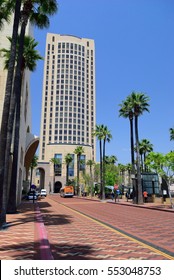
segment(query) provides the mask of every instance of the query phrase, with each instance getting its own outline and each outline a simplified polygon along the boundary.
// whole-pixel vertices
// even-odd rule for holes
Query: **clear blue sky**
[[[154,146],[154,151],[159,152],[166,153],[173,149],[174,143],[170,142],[169,132],[169,128],[174,126],[174,0],[64,0],[59,0],[59,10],[56,16],[49,19],[51,23],[49,29],[45,30],[34,30],[35,39],[39,42],[38,49],[43,57],[45,53],[46,32],[62,34],[68,34],[86,38],[90,38],[95,40],[96,53],[96,114],[97,124],[102,124],[107,125],[113,137],[110,143],[106,143],[106,155],[116,155],[119,162],[125,164],[130,162],[130,150],[129,121],[118,116],[119,104],[133,91],[143,92],[150,97],[150,113],[145,113],[139,119],[139,139],[147,138]],[[34,134],[40,135],[40,123],[42,91],[43,69],[44,61],[38,63],[37,70],[31,75],[32,118],[32,130]],[[97,142],[97,160],[99,160],[98,153],[99,151]]]

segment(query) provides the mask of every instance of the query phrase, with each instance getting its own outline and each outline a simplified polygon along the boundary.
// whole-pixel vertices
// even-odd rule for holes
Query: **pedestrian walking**
[[[148,196],[148,192],[145,190],[143,193],[144,202],[146,203],[147,201]]]
[[[115,189],[115,202],[117,202],[117,199],[119,203],[119,199],[120,191],[118,188],[116,191]]]

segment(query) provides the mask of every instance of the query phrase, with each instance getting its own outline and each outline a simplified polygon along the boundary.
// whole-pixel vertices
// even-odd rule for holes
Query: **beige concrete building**
[[[86,161],[90,159],[95,161],[96,153],[96,146],[95,139],[92,133],[95,128],[96,121],[95,98],[95,50],[94,41],[90,39],[80,38],[75,36],[54,34],[47,34],[45,55],[45,59],[43,83],[42,104],[40,139],[39,163],[37,173],[40,178],[35,181],[41,188],[45,188],[49,191],[55,192],[59,192],[60,188],[66,184],[66,172],[65,157],[69,152],[74,159],[69,172],[70,179],[77,177],[76,162],[76,156],[73,152],[78,145],[84,147],[84,153],[81,158]],[[51,158],[59,158],[60,161],[59,170],[56,174],[54,184],[54,164],[49,163]]]
[[[29,168],[31,161],[39,143],[39,138],[33,135],[32,136],[31,122],[31,118],[30,95],[30,72],[27,70],[25,70],[22,83],[22,87],[21,110],[20,131],[19,154],[18,171],[17,194],[17,203],[19,204],[21,199],[22,189],[25,188],[27,189],[29,186],[28,176]],[[0,126],[1,123],[3,107],[5,92],[7,72],[4,68],[4,61],[0,53]],[[10,24],[5,24],[3,28],[0,32],[0,49],[5,48],[9,49],[10,47],[9,41],[6,36],[12,36],[12,32],[13,18]],[[27,34],[33,34],[29,25],[27,29]],[[13,145],[11,149],[13,152]]]

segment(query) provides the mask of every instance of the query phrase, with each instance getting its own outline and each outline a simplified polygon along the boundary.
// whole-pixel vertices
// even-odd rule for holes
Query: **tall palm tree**
[[[94,161],[90,159],[90,161],[89,159],[86,163],[87,167],[88,165],[90,169],[90,184],[91,194],[91,198],[93,195],[93,179],[92,168],[95,163]]]
[[[171,141],[174,140],[174,128],[170,128],[169,130],[170,134],[170,139]]]
[[[6,150],[6,153],[3,154],[2,158],[4,159],[0,158],[0,171],[1,169],[1,164],[4,160],[5,163],[3,175],[2,174],[3,189],[7,189],[7,182],[4,182],[4,178],[7,176],[9,167],[9,158],[11,143],[13,126],[13,122],[14,118],[9,115],[14,116],[15,106],[15,102],[21,98],[21,91],[22,75],[21,71],[23,59],[24,40],[26,28],[27,24],[29,20],[40,28],[49,27],[49,16],[54,14],[57,10],[57,0],[26,0],[23,4],[21,13],[20,15],[21,25],[19,41],[19,46],[17,59],[17,63],[16,67],[13,88],[13,101],[10,106],[8,122],[8,133],[6,127],[6,138],[4,143],[3,143]],[[6,197],[3,197],[3,204],[7,203],[6,202]],[[1,177],[0,182],[1,184]],[[6,141],[7,138],[7,143]]]
[[[80,168],[80,158],[81,156],[84,152],[84,148],[81,146],[77,146],[75,150],[74,151],[74,152],[77,156],[77,195],[79,195],[79,182]]]
[[[6,83],[5,94],[3,108],[1,124],[0,137],[0,226],[4,224],[6,221],[6,210],[7,192],[7,188],[3,188],[4,175],[5,167],[8,171],[8,166],[5,160],[5,154],[7,150],[6,146],[7,138],[8,119],[10,108],[10,103],[12,92],[13,79],[14,75],[14,71],[16,52],[16,46],[20,16],[21,0],[16,0],[14,4],[15,4],[14,9],[14,19],[13,23],[12,40],[10,56]],[[10,152],[9,149],[7,154],[9,156]]]
[[[138,93],[132,92],[131,96],[130,94],[130,98],[132,105],[133,113],[135,117],[135,131],[136,149],[136,158],[137,176],[137,193],[138,191],[137,198],[137,203],[139,204],[143,204],[142,188],[141,179],[140,157],[139,148],[139,143],[138,124],[138,120],[139,116],[143,114],[145,111],[149,112],[149,108],[148,110],[149,104],[149,97],[146,95],[142,93]]]
[[[103,185],[102,198],[104,201],[105,197],[105,156],[106,142],[110,142],[110,141],[112,138],[111,132],[109,131],[107,126],[103,126],[103,131],[102,129],[103,137]]]
[[[121,107],[119,111],[119,116],[121,117],[128,118],[130,123],[130,135],[131,151],[131,158],[132,170],[132,174],[135,174],[135,166],[134,149],[134,138],[133,121],[134,115],[133,111],[132,104],[130,96],[128,96],[124,102],[123,100],[121,104],[118,105]]]
[[[100,157],[100,195],[102,198],[103,182],[103,159],[102,150],[102,146],[103,132],[102,134],[103,129],[103,125],[96,125],[96,127],[93,133],[94,136],[96,136],[98,141],[99,141]]]
[[[68,186],[69,182],[69,166],[70,164],[73,160],[73,158],[71,154],[69,152],[65,157],[66,171],[66,183]]]
[[[10,212],[16,211],[16,195],[17,177],[18,169],[17,171],[18,163],[19,148],[20,126],[20,116],[21,98],[18,99],[16,103],[15,116],[15,129],[13,154],[13,159],[12,170],[10,187],[9,198],[8,208]],[[21,70],[22,74],[22,78],[23,78],[24,72],[25,69],[29,69],[30,71],[34,71],[36,68],[36,62],[42,58],[39,54],[37,50],[35,49],[38,44],[33,38],[29,36],[25,36],[24,41],[24,46],[23,61]],[[10,54],[10,50],[6,49],[0,49],[1,53],[3,53],[3,57],[5,58],[5,69],[8,69],[9,60]],[[12,42],[12,38],[8,37],[9,41]],[[19,46],[17,43],[17,51]],[[17,96],[20,97],[20,95]],[[6,182],[5,179],[4,182]]]

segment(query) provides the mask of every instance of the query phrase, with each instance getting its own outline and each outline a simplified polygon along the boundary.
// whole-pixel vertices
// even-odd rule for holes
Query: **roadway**
[[[150,209],[122,205],[118,203],[110,203],[93,200],[82,199],[78,198],[62,198],[58,195],[50,195],[38,202],[43,221],[48,237],[52,258],[56,260],[61,259],[100,260],[123,260],[128,259],[135,260],[174,260],[174,228],[173,224],[174,212],[161,211]]]

